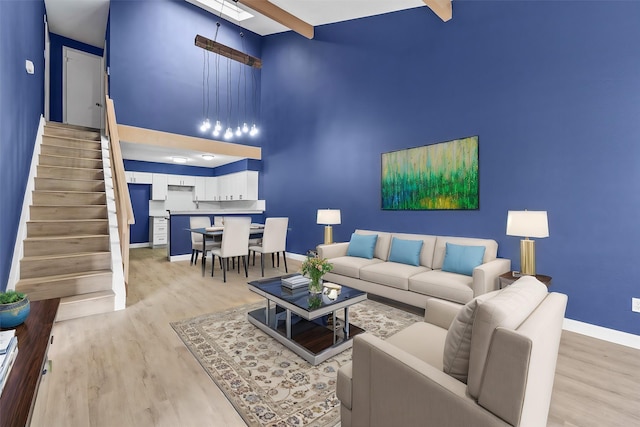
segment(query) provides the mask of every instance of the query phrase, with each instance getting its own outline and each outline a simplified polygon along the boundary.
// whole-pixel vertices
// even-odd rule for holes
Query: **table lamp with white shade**
[[[339,224],[341,223],[341,213],[339,209],[318,209],[317,214],[317,224],[325,225],[324,234],[324,244],[332,244],[333,240],[332,225]]]
[[[549,236],[547,211],[526,211],[508,211],[507,226],[506,235],[525,237],[521,242],[520,246],[521,258],[521,274],[526,275],[536,275],[535,245],[535,241],[529,239],[530,237],[539,238],[544,238]]]

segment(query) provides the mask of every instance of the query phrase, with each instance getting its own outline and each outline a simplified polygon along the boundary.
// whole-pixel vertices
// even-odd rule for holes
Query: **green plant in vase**
[[[12,328],[21,324],[25,321],[30,311],[30,302],[28,298],[25,294],[11,290],[12,291],[0,292],[0,328]]]
[[[324,258],[320,258],[308,257],[302,264],[302,273],[310,279],[309,287],[309,291],[314,294],[322,292],[322,277],[333,269],[333,265]]]

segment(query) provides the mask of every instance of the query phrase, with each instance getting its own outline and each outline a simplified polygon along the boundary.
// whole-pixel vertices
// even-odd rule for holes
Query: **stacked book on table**
[[[10,372],[14,364],[18,351],[18,340],[14,330],[0,331],[0,397],[3,390]]]
[[[281,279],[282,287],[292,290],[309,287],[308,286],[310,282],[309,278],[303,276],[298,274],[299,275],[295,275],[285,278]]]

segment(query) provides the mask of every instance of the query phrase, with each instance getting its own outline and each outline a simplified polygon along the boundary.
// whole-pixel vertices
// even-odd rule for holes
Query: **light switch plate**
[[[32,61],[28,60],[26,60],[25,63],[25,68],[28,74],[34,74],[34,65]]]

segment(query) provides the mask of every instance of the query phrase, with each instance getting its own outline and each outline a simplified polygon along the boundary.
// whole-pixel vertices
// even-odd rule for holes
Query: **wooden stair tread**
[[[82,170],[99,172],[103,172],[103,169],[74,167],[66,166],[46,165],[39,164],[39,167],[52,168],[64,170],[70,170],[68,169],[78,170]],[[59,179],[65,179],[63,178],[56,178]]]
[[[94,299],[106,298],[114,296],[116,294],[111,290],[107,291],[103,291],[93,292],[85,294],[80,294],[66,297],[61,300],[61,305],[68,303],[82,302]]]
[[[48,121],[45,125],[45,130],[47,126],[57,128],[77,130],[83,131],[94,132],[100,132],[100,129],[80,125],[76,125],[65,123],[54,121]]]
[[[108,220],[109,219],[104,219],[98,218],[100,219],[54,219],[50,220],[38,219],[30,220],[29,223],[75,223],[84,222],[88,223],[95,222],[107,222]]]
[[[55,204],[57,205],[49,204],[33,204],[32,207],[71,207],[75,208],[92,207],[92,208],[99,207],[105,207],[108,205],[104,204],[83,205],[61,205]]]
[[[48,143],[50,144],[45,144],[49,147],[52,147],[64,149],[81,150],[83,151],[100,152],[101,154],[102,150],[100,149],[96,149],[88,147],[79,147],[75,148],[62,145],[58,145],[53,143]],[[79,139],[83,141],[96,142],[100,142],[98,141]],[[64,138],[66,137],[62,137],[53,135],[47,135],[45,136],[56,137]],[[76,138],[68,138],[71,139],[78,139]],[[44,154],[47,155],[52,155],[50,154]]]
[[[42,136],[60,139],[72,140],[77,141],[84,142],[99,143],[102,141],[96,140],[73,137],[58,135],[53,135],[47,134],[46,133]],[[44,140],[43,143],[45,143]]]
[[[51,194],[66,193],[70,193],[76,195],[86,195],[84,194],[93,195],[98,195],[105,194],[105,191],[89,191],[69,190],[35,190],[32,192],[36,193]]]
[[[36,179],[47,180],[53,180],[66,182],[70,181],[89,182],[95,183],[97,182],[102,183],[105,181],[103,180],[97,179],[99,180],[93,179],[71,178],[62,178],[42,177],[36,177]],[[49,191],[47,190],[35,190],[38,191]],[[54,166],[46,166],[49,167],[56,167]],[[103,170],[99,169],[97,169],[101,171]],[[93,170],[97,170],[95,169],[90,169]]]
[[[51,240],[49,241],[55,240],[70,239],[68,240],[77,239],[84,239],[97,238],[108,237],[108,234],[98,234],[76,235],[68,235],[64,235],[56,236],[44,236],[28,237],[23,240],[26,241],[30,241]]]
[[[93,276],[108,275],[112,274],[112,270],[95,270],[91,271],[87,271],[76,273],[71,273],[30,278],[20,279],[16,287],[23,285],[33,284],[46,282],[46,283],[64,280],[71,278],[86,277]]]
[[[59,259],[61,260],[75,257],[79,257],[95,255],[99,255],[110,254],[110,251],[101,251],[97,252],[79,252],[67,254],[40,255],[38,256],[26,256],[21,259],[24,261],[33,261],[55,259]]]

